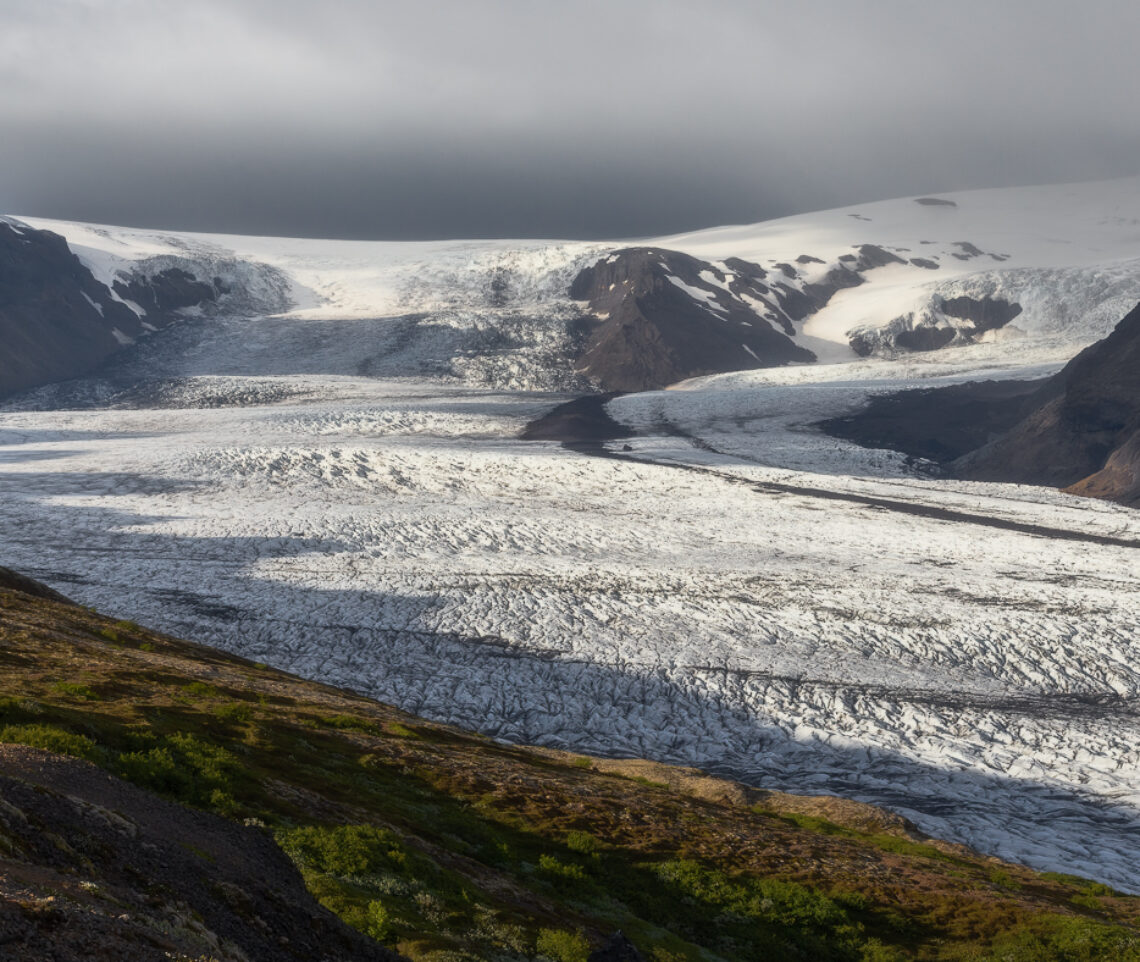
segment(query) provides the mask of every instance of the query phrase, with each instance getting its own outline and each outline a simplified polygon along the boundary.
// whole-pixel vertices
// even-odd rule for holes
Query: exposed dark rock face
[[[220,958],[270,962],[348,959],[379,962],[401,958],[347,927],[311,897],[294,866],[266,833],[170,803],[111,776],[88,763],[21,746],[0,745],[0,823],[6,847],[0,890],[0,955],[13,962],[103,960],[118,962],[158,962],[172,958]],[[47,902],[36,895],[44,892],[58,893]]]
[[[936,206],[957,207],[956,202],[936,197],[922,197],[915,199],[915,203],[925,206]]]
[[[644,962],[644,957],[623,933],[618,931],[609,938],[604,945],[590,953],[587,962]]]
[[[940,265],[936,262],[926,258],[917,257],[909,259],[912,265],[931,270],[936,270],[940,268]]]
[[[615,252],[580,273],[571,286],[570,297],[588,302],[591,310],[599,317],[577,360],[577,368],[605,391],[634,391],[658,388],[694,376],[816,360],[815,355],[790,340],[792,315],[805,308],[805,294],[781,280],[771,284],[764,268],[734,258],[724,263],[727,270],[678,252],[651,248],[638,248]]]
[[[10,219],[0,218],[0,381],[0,395],[86,375],[142,336],[191,314],[263,314],[287,309],[291,302],[289,282],[281,272],[267,265],[240,261],[234,257],[197,252],[190,256],[161,255],[130,264],[118,273],[110,288],[96,279],[69,248],[64,238],[49,231],[37,230]]]
[[[0,395],[90,371],[143,331],[138,315],[113,299],[107,288],[99,284],[68,247],[64,238],[52,232],[28,228],[0,220],[0,365]]]
[[[795,257],[795,264],[780,262],[767,269],[734,256],[717,265],[678,252],[652,248],[635,248],[615,252],[580,273],[571,286],[570,297],[588,302],[591,310],[602,319],[586,339],[577,368],[604,391],[634,391],[656,388],[693,376],[816,360],[813,354],[790,340],[798,333],[795,325],[822,309],[838,291],[865,283],[867,272],[893,264],[907,264],[906,259],[878,245],[865,244],[842,256],[822,277],[803,269],[827,262],[806,253]],[[903,335],[898,349],[932,350],[955,338],[955,333],[922,331]],[[865,340],[852,343],[857,352],[870,353],[882,346],[881,337],[869,333]],[[920,266],[939,267],[933,261]]]
[[[959,247],[961,253],[953,255],[962,259],[968,259],[974,257],[980,256],[984,253],[972,243],[967,241],[954,242],[954,246]]]
[[[950,465],[956,476],[978,480],[997,480],[1068,487],[1071,491],[1140,505],[1140,306],[1132,310],[1108,337],[1081,352],[1039,392],[1026,416],[1007,433]]]
[[[978,298],[963,296],[946,299],[934,298],[931,308],[920,315],[908,314],[894,319],[884,327],[867,327],[856,329],[849,334],[850,347],[860,356],[881,353],[891,354],[903,351],[933,351],[953,344],[960,345],[974,343],[984,332],[1002,328],[1022,312],[1020,304],[988,296]],[[927,262],[919,265],[938,267]]]
[[[116,278],[113,285],[114,289],[121,297],[131,300],[145,309],[148,315],[170,313],[184,308],[197,306],[204,302],[215,302],[220,294],[228,292],[220,277],[215,279],[212,284],[201,281],[188,272],[179,268],[169,268],[146,279],[132,276],[127,283]]]
[[[554,440],[566,443],[597,442],[632,437],[634,432],[613,419],[606,410],[606,404],[617,395],[611,394],[587,395],[557,406],[543,416],[528,423],[520,435],[521,440]]]
[[[907,262],[904,259],[876,245],[865,244],[858,248],[858,254],[855,269],[859,271],[864,271],[894,263],[902,264]]]
[[[873,399],[861,413],[824,422],[821,426],[830,433],[872,447],[884,447],[941,463],[943,472],[963,479],[1020,483],[1061,487],[1072,493],[1140,506],[1140,306],[1132,310],[1108,337],[1084,350],[1056,375],[1043,382],[984,382],[905,392]]]
[[[1010,259],[1008,254],[983,251],[971,242],[963,241],[958,242],[954,242],[954,246],[958,247],[959,251],[952,253],[952,256],[959,260],[966,261],[983,256],[988,256],[992,261],[1001,262]]]
[[[911,329],[899,331],[894,340],[895,345],[903,350],[923,352],[937,350],[947,345],[954,340],[956,333],[954,329],[949,327],[919,326]]]
[[[977,333],[1002,328],[1023,311],[1019,304],[999,298],[993,298],[988,295],[980,298],[965,296],[943,299],[939,307],[940,311],[948,316],[972,322]]]

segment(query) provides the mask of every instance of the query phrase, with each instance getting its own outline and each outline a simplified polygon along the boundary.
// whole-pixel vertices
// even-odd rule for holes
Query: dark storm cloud
[[[671,0],[465,0],[422,0],[415,4],[352,0],[0,0],[0,209],[46,216],[196,229],[367,237],[514,236],[633,236],[764,217],[917,192],[1123,175],[1140,170],[1140,112],[1135,110],[1132,39],[1140,33],[1140,6],[1115,0],[919,3],[914,0],[678,3]]]

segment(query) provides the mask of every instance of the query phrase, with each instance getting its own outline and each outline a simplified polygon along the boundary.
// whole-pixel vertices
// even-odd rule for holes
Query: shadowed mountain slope
[[[598,319],[578,359],[578,369],[606,391],[634,391],[659,388],[693,376],[815,360],[815,355],[791,341],[792,328],[786,314],[771,311],[763,318],[745,301],[772,293],[763,268],[742,262],[732,275],[686,254],[661,249],[643,248],[616,252],[582,271],[571,286],[570,297],[587,301]]]
[[[977,480],[996,480],[1064,487],[1073,493],[1104,498],[1135,505],[1140,504],[1140,306],[1135,307],[1107,338],[1085,349],[1028,401],[1023,418],[1006,433],[953,462],[951,469],[957,476]]]
[[[969,480],[1008,482],[1059,487],[1076,494],[1140,506],[1140,305],[1123,318],[1109,336],[1082,351],[1057,374],[1043,381],[981,381],[874,396],[861,411],[821,423],[826,432],[868,446],[895,450],[939,464],[946,474]]]
[[[0,219],[0,362],[0,394],[82,374],[93,369],[142,331],[139,316],[111,296],[109,289],[98,283],[68,247],[63,237],[50,231],[19,227]]]

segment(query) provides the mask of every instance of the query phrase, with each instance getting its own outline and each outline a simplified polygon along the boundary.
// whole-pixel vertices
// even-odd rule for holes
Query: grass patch
[[[387,724],[384,729],[388,734],[403,738],[415,739],[420,737],[418,732],[396,721],[392,721]]]
[[[282,831],[277,836],[279,844],[294,861],[300,865],[318,872],[344,878],[372,875],[380,868],[402,870],[407,862],[407,855],[394,833],[369,825],[347,825],[331,827],[312,826]]]
[[[326,727],[346,731],[354,731],[377,736],[381,731],[376,724],[366,719],[346,714],[337,714],[330,716],[325,716],[318,719],[319,723]]]
[[[253,714],[253,706],[243,702],[235,702],[214,708],[212,714],[221,721],[229,723],[246,723],[252,720]]]
[[[95,701],[99,700],[99,695],[88,686],[82,684],[59,681],[51,687],[54,692],[68,698],[76,700]]]

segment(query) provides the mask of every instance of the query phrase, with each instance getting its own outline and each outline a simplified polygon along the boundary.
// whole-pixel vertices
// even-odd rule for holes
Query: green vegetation
[[[90,687],[81,684],[64,682],[60,681],[53,685],[53,691],[68,698],[79,700],[96,701],[100,698]]]
[[[84,736],[53,725],[43,724],[27,724],[23,725],[6,725],[0,729],[0,743],[16,743],[76,757],[95,760],[101,756],[94,741]]]
[[[588,940],[579,932],[551,929],[541,929],[536,940],[536,949],[539,954],[557,962],[586,962],[590,949]]]
[[[985,956],[985,962],[1113,962],[1140,962],[1140,938],[1135,930],[1089,921],[1085,919],[1052,917],[1038,923],[998,937],[991,952]]]
[[[380,705],[68,606],[28,602],[0,590],[0,739],[85,758],[153,793],[267,830],[297,866],[313,896],[353,927],[415,959],[581,961],[618,928],[653,962],[778,962],[783,959],[888,962],[913,959],[950,962],[1073,962],[1096,959],[1138,962],[1140,901],[1086,880],[1000,864],[877,828],[867,832],[815,816],[713,802],[669,788],[663,780],[598,772],[589,758],[514,748],[416,719]]]

